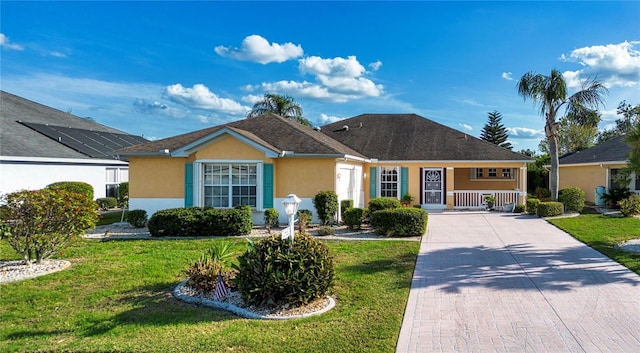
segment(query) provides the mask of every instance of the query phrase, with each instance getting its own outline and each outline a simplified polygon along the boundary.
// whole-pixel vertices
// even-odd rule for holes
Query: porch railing
[[[465,190],[461,191],[454,191],[454,209],[463,209],[484,208],[486,207],[485,196],[494,196],[496,199],[495,206],[500,207],[512,203],[518,203],[519,191],[491,190]]]

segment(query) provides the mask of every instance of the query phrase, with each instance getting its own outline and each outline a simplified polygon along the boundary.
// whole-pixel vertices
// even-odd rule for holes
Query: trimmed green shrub
[[[296,214],[298,218],[298,228],[300,233],[305,234],[307,233],[307,228],[309,224],[311,224],[312,219],[313,215],[312,216],[312,211],[307,209],[300,209],[302,210],[298,210]]]
[[[346,211],[343,219],[348,228],[352,230],[356,230],[360,229],[365,217],[365,209],[357,208],[351,208]]]
[[[370,213],[381,210],[397,208],[401,207],[400,201],[394,198],[386,197],[377,197],[379,198],[374,198],[369,201],[368,208]]]
[[[113,197],[106,197],[104,198],[100,198],[96,199],[96,203],[98,204],[99,209],[104,210],[106,210],[117,207],[117,199]]]
[[[32,191],[24,190],[5,195],[0,203],[5,205],[0,222],[0,228],[1,237],[7,240],[11,247],[29,264],[35,262],[40,263],[54,255],[60,250],[71,237],[80,235],[96,226],[98,219],[98,213],[93,200],[85,194],[63,189],[46,189]]]
[[[123,182],[119,184],[118,189],[118,203],[120,207],[126,207],[125,203],[128,203],[129,195],[129,182]]]
[[[636,215],[640,215],[640,195],[632,195],[628,198],[618,202],[620,209],[620,213],[625,217],[631,217]]]
[[[540,199],[538,200],[545,201],[550,200],[551,197],[551,193],[549,189],[544,187],[536,187],[535,192],[535,198]]]
[[[581,212],[584,207],[585,203],[585,193],[582,189],[575,187],[571,187],[559,191],[558,201],[563,202],[565,211],[572,211]]]
[[[294,239],[293,243],[288,239],[283,240],[279,235],[261,239],[258,243],[251,243],[247,251],[238,258],[238,271],[235,282],[244,301],[249,304],[258,306],[299,305],[308,303],[327,294],[334,284],[334,278],[335,274],[332,257],[326,245],[310,236],[305,234],[297,234]]]
[[[146,226],[147,220],[147,213],[145,210],[137,209],[135,210],[131,210],[127,212],[126,211],[125,217],[126,221],[134,227],[137,228],[142,228]]]
[[[201,255],[199,259],[184,271],[188,278],[187,282],[189,286],[197,290],[205,292],[214,292],[218,276],[221,275],[228,287],[231,283],[231,278],[233,274],[230,260],[234,255],[231,242],[226,242],[218,241],[213,244],[211,248]]]
[[[57,182],[50,184],[46,187],[47,189],[58,190],[65,190],[80,193],[86,195],[89,199],[94,200],[94,192],[93,187],[89,184],[84,182],[70,181],[64,181],[62,182]]]
[[[527,198],[526,205],[526,207],[525,207],[529,215],[536,215],[537,213],[537,209],[538,205],[542,202],[538,199],[534,198]]]
[[[389,209],[372,212],[370,215],[371,224],[377,234],[388,236],[421,236],[426,232],[428,212],[424,210],[415,208],[400,208],[396,209]]]
[[[341,200],[340,203],[341,220],[344,222],[345,216],[345,211],[351,208],[353,208],[354,204],[354,201],[349,199],[345,199],[347,200]]]
[[[526,209],[525,205],[519,204],[518,203],[515,207],[513,212],[516,213],[523,213],[527,210]]]
[[[564,205],[560,202],[556,202],[550,201],[548,202],[541,202],[537,207],[537,215],[541,217],[548,217],[562,215],[564,212]]]
[[[322,225],[328,225],[333,221],[336,214],[338,210],[338,201],[337,194],[332,191],[322,191],[315,195],[312,201],[318,213],[318,217]]]
[[[158,211],[152,215],[148,222],[148,228],[151,236],[236,236],[250,234],[253,226],[251,210],[250,206],[242,206],[232,209],[219,209],[194,207],[188,208],[179,208],[167,209]]]
[[[270,233],[272,227],[276,228],[279,227],[279,213],[276,209],[272,208],[271,208],[264,210],[264,220],[265,226],[268,232]]]

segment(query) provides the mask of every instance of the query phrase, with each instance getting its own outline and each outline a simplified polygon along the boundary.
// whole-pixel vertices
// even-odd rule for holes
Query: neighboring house
[[[0,195],[23,189],[39,189],[57,181],[83,181],[93,186],[95,198],[117,195],[118,183],[128,181],[128,161],[119,159],[114,150],[149,141],[141,137],[130,135],[118,130],[31,101],[0,90]]]
[[[584,191],[586,201],[597,203],[601,195],[596,195],[596,189],[600,187],[606,192],[614,188],[626,187],[640,195],[640,176],[636,175],[632,175],[631,182],[627,185],[620,185],[616,179],[616,177],[621,170],[626,167],[628,154],[631,150],[631,146],[626,143],[624,136],[620,136],[613,139],[606,141],[588,149],[564,155],[559,158],[559,189],[570,187],[578,187]]]
[[[238,121],[119,150],[119,154],[130,159],[130,207],[146,210],[150,215],[160,209],[188,206],[232,207],[239,204],[250,205],[255,209],[254,221],[261,224],[263,209],[278,208],[282,222],[287,221],[281,201],[292,192],[302,199],[301,209],[311,209],[315,215],[312,199],[319,191],[331,190],[337,193],[340,200],[353,199],[355,207],[365,207],[371,198],[381,196],[400,198],[408,192],[415,197],[415,203],[426,209],[452,209],[483,208],[483,195],[496,195],[499,205],[507,203],[524,203],[526,195],[526,166],[532,159],[413,114],[370,114],[355,117],[314,129],[275,115],[267,115]]]

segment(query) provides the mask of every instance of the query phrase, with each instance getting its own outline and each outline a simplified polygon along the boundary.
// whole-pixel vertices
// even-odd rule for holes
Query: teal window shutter
[[[189,163],[190,164],[185,164],[185,181],[184,179],[185,186],[185,190],[184,197],[185,207],[189,207],[193,206],[193,164]]]
[[[408,168],[406,167],[402,167],[401,170],[400,180],[401,182],[400,189],[401,193],[400,197],[402,197],[408,193]]]
[[[374,198],[377,197],[377,168],[375,167],[370,167],[370,198]]]
[[[268,208],[273,208],[274,186],[274,168],[273,164],[264,164],[263,167],[263,208],[267,209]]]

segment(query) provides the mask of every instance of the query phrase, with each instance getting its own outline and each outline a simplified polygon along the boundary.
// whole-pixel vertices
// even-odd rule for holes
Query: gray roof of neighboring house
[[[580,151],[564,155],[559,158],[560,165],[577,164],[583,164],[609,162],[619,162],[623,163],[627,161],[627,155],[632,149],[630,145],[625,142],[625,136],[620,136],[601,143],[593,147]]]
[[[435,122],[415,114],[363,114],[320,127],[323,133],[372,159],[385,160],[466,161],[495,160],[506,161],[531,161],[531,158],[477,138]]]
[[[148,141],[144,138],[128,134],[122,131],[31,101],[4,91],[0,91],[0,152],[2,156],[86,159],[92,158],[107,159],[112,159],[116,157],[113,150]]]

